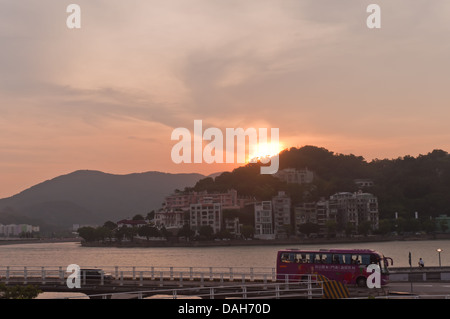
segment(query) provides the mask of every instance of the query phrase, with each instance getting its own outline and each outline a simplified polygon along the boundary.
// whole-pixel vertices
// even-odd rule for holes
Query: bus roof
[[[372,249],[305,249],[291,248],[287,248],[289,249],[280,250],[279,253],[282,252],[290,252],[321,253],[325,253],[327,252],[332,253],[357,254],[355,253],[362,254],[377,254],[381,256],[382,256],[382,254]]]

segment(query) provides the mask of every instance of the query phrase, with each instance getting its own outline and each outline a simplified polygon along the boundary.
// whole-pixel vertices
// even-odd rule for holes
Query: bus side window
[[[322,264],[331,264],[332,262],[332,255],[330,254],[316,254],[315,257],[316,255],[315,263]]]
[[[289,263],[290,261],[290,254],[288,253],[282,253],[280,260],[281,258],[281,262],[285,263]]]
[[[371,264],[370,263],[370,255],[362,255],[362,264],[367,265]]]
[[[304,253],[302,254],[296,254],[295,261],[297,263],[308,263],[310,262],[309,258],[309,254],[304,254]]]
[[[347,264],[347,265],[352,263],[351,260],[352,260],[351,255],[347,254],[343,255],[343,263]]]
[[[333,258],[332,260],[333,264],[340,264],[341,262],[341,257],[342,255],[337,254],[333,254]]]
[[[315,263],[319,264],[323,264],[327,262],[326,258],[326,254],[316,254],[315,257]]]
[[[354,264],[361,264],[361,255],[352,255],[352,258],[351,263]]]

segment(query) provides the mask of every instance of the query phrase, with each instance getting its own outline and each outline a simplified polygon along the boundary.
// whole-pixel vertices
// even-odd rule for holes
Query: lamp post
[[[439,267],[441,267],[441,253],[443,250],[439,248],[437,250],[439,258]]]

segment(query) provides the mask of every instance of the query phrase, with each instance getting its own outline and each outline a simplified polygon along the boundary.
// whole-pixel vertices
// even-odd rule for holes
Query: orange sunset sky
[[[314,145],[339,153],[360,155],[368,159],[425,154],[437,148],[449,151],[450,88],[450,0],[371,0],[126,0],[0,0],[0,197],[7,197],[45,180],[80,169],[88,169],[120,174],[149,171],[210,173],[232,169],[237,165],[175,164],[171,161],[171,132],[179,126],[193,130],[194,119],[202,120],[205,127],[280,128],[280,141],[284,147]],[[368,29],[366,8],[372,2],[381,6],[382,29]],[[81,6],[81,29],[68,29],[66,8],[72,2]]]

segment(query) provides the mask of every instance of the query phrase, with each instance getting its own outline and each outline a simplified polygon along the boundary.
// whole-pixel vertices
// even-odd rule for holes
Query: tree
[[[158,237],[161,235],[157,228],[149,225],[144,225],[138,229],[138,235],[146,237],[146,238],[148,241],[150,237]]]
[[[184,224],[182,228],[178,230],[177,235],[179,237],[185,237],[189,239],[193,237],[194,235],[194,231],[190,229],[190,226],[188,224]]]
[[[133,220],[137,220],[142,221],[140,220],[145,220],[145,219],[141,214],[137,214],[131,219]]]
[[[107,229],[113,230],[117,228],[117,224],[111,221],[106,221],[103,226],[104,227],[109,228]]]
[[[446,220],[441,220],[443,221],[440,221],[439,225],[442,232],[446,232],[449,228],[448,224]]]
[[[104,241],[106,237],[111,239],[111,238],[113,234],[112,230],[107,227],[106,227],[102,226],[104,227],[99,227],[95,229],[95,234],[96,240],[99,240]]]
[[[319,225],[315,223],[308,222],[298,226],[298,231],[299,229],[300,233],[306,234],[308,238],[312,233],[317,233],[320,231],[320,227]]]
[[[209,240],[213,238],[214,232],[213,228],[209,225],[204,225],[199,228],[199,236],[202,238]]]
[[[354,233],[355,231],[355,227],[353,223],[348,222],[345,227],[345,235],[348,237]]]
[[[358,225],[358,233],[363,235],[366,236],[367,236],[371,228],[371,223],[368,221],[364,221]]]
[[[95,228],[88,226],[86,227],[82,227],[78,229],[78,233],[80,237],[84,239],[86,242],[90,242],[98,240],[97,239],[97,233],[95,229]]]
[[[337,222],[334,220],[328,220],[327,222],[326,220],[326,225],[327,233],[328,237],[335,237],[336,235],[337,226]]]
[[[250,225],[244,225],[241,230],[241,233],[244,238],[253,238],[254,234],[254,227]]]
[[[33,299],[37,297],[42,291],[37,287],[32,285],[22,286],[7,286],[4,284],[0,284],[0,299]]]
[[[146,220],[150,220],[149,221],[154,219],[155,215],[155,210],[150,211],[148,214],[147,212]]]

